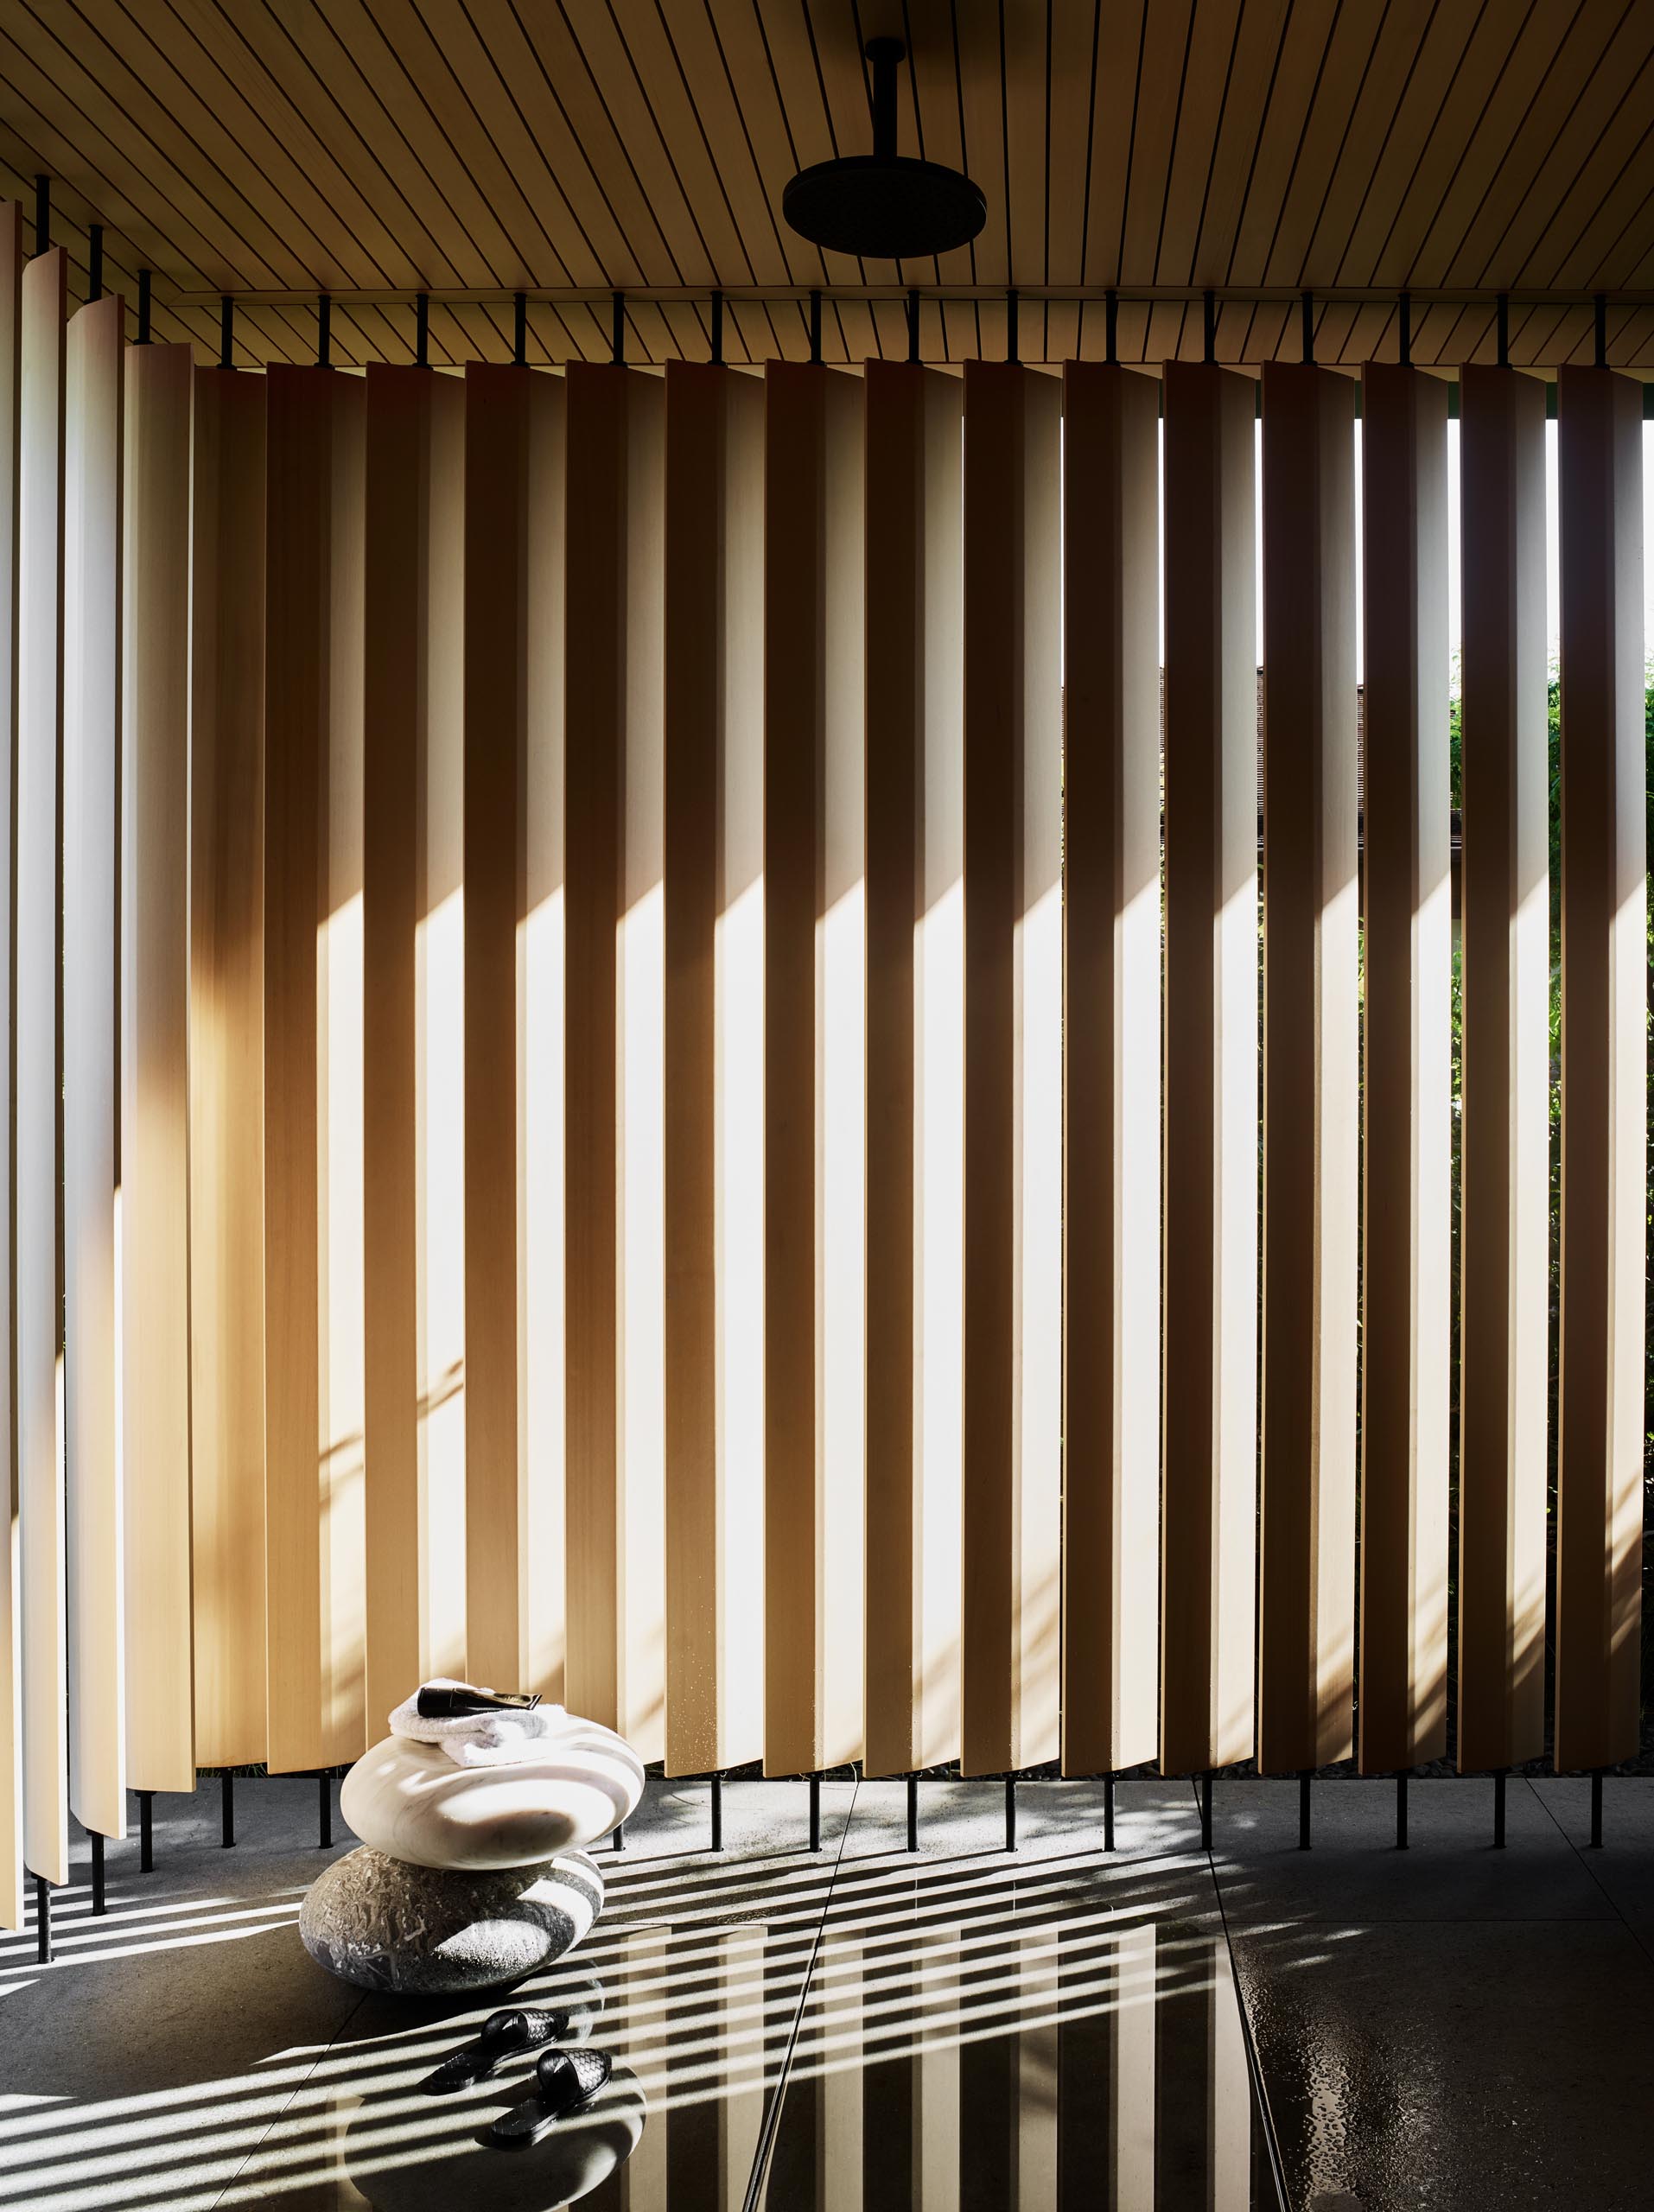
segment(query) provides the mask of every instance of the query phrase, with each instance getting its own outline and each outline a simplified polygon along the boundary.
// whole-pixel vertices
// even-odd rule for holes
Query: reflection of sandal
[[[465,2089],[488,2075],[505,2057],[556,2040],[569,2031],[571,2018],[568,2012],[511,2008],[495,2012],[485,2021],[476,2038],[456,2051],[419,2086],[425,2094],[442,2094]]]
[[[613,2063],[608,2053],[578,2047],[573,2050],[556,2050],[544,2051],[536,2066],[536,2094],[511,2108],[494,2122],[487,2139],[502,2147],[526,2147],[539,2141],[562,2119],[592,2100],[609,2080]]]

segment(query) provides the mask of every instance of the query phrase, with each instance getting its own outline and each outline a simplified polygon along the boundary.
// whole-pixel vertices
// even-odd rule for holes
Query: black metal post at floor
[[[1015,1777],[1008,1775],[1005,1779],[1005,1847],[1008,1852],[1015,1852],[1017,1847],[1016,1822]]]
[[[50,1886],[45,1878],[36,1874],[35,1884],[37,1925],[37,1958],[41,1966],[53,1963],[53,1950],[51,1919]]]
[[[1311,1816],[1311,1787],[1312,1773],[1310,1770],[1301,1770],[1299,1776],[1299,1849],[1306,1851],[1312,1847]]]
[[[235,1845],[233,1780],[232,1772],[226,1767],[221,1777],[221,1846],[226,1849]]]
[[[907,1849],[911,1853],[916,1853],[919,1847],[919,1778],[916,1773],[910,1773],[907,1777]]]
[[[1213,1771],[1208,1770],[1201,1777],[1199,1784],[1201,1840],[1202,1848],[1210,1852],[1212,1843],[1212,1809]]]
[[[220,340],[219,367],[226,371],[233,369],[234,327],[235,302],[232,296],[226,294],[220,299]]]
[[[1396,1774],[1396,1849],[1403,1850],[1409,1849],[1408,1826],[1408,1774],[1404,1771]]]
[[[821,1777],[817,1774],[812,1774],[808,1777],[809,1796],[809,1850],[812,1854],[820,1852],[822,1840],[821,1821]]]
[[[1498,1849],[1505,1848],[1505,1792],[1506,1777],[1505,1770],[1500,1770],[1494,1772],[1493,1847]]]
[[[1591,1818],[1590,1847],[1594,1849],[1603,1847],[1602,1795],[1602,1775],[1600,1770],[1591,1776]]]
[[[333,1842],[332,1793],[332,1777],[326,1770],[319,1774],[319,1848],[331,1848]]]
[[[710,1807],[711,1850],[720,1852],[723,1849],[722,1824],[722,1776],[715,1773],[710,1779]]]
[[[1115,1828],[1116,1812],[1115,1777],[1111,1774],[1105,1777],[1104,1815],[1104,1850],[1111,1853],[1116,1848]]]
[[[146,346],[151,342],[152,298],[152,275],[149,269],[140,269],[137,273],[138,281],[137,299],[137,344]]]
[[[616,1823],[611,1837],[611,1846],[617,1853],[625,1851],[625,1829],[623,1821]]]
[[[138,1791],[140,1827],[140,1872],[153,1872],[153,1792]]]
[[[91,1833],[92,1864],[92,1913],[94,1916],[103,1916],[106,1910],[105,1850],[105,1837],[99,1831]]]

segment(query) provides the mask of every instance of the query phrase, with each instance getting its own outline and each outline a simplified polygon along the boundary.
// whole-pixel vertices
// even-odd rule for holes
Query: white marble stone
[[[461,1769],[439,1747],[391,1736],[372,1748],[349,1770],[341,1787],[340,1807],[344,1820],[360,1840],[386,1856],[430,1869],[472,1872],[497,1871],[538,1864],[605,1837],[635,1808],[643,1790],[643,1766],[623,1738],[595,1722],[576,1721],[530,1759],[509,1765]]]

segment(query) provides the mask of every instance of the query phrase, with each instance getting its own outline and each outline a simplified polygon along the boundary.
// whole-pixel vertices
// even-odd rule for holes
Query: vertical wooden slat
[[[282,368],[268,375],[266,754],[264,913],[264,1194],[269,1764],[276,1770],[347,1762],[364,1747],[363,1676],[361,912],[362,385],[321,369]]]
[[[1353,1729],[1358,1102],[1357,810],[1352,385],[1348,378],[1310,365],[1269,364],[1263,377],[1263,491],[1265,728],[1263,766],[1264,873],[1263,1219],[1258,1761],[1266,1770],[1316,1768],[1349,1757]]]
[[[868,1774],[904,1772],[957,1757],[960,1578],[963,1095],[962,423],[960,381],[908,365],[872,363],[866,371],[865,516],[867,1068],[866,1264],[866,1765]]]
[[[1446,391],[1439,381],[1399,365],[1369,364],[1363,378],[1365,1201],[1361,1387],[1360,1767],[1367,1772],[1411,1767],[1445,1751],[1447,1573],[1451,885],[1447,727]]]
[[[1166,918],[1163,1447],[1161,1765],[1167,1772],[1208,1769],[1248,1757],[1253,1745],[1257,1205],[1257,981],[1254,387],[1250,380],[1209,365],[1167,364],[1165,379],[1164,481]]]
[[[978,1773],[1040,1763],[1058,1751],[1061,1381],[1061,389],[1055,380],[1010,365],[970,363],[965,378],[964,521],[964,907],[965,918],[963,1771]]]
[[[240,1764],[266,1757],[265,1662],[264,1122],[264,620],[266,378],[200,369],[194,373],[190,642],[189,810],[189,1061],[191,1454],[196,1757],[202,1765]]]
[[[194,1788],[193,1647],[191,1627],[190,1341],[188,1097],[189,878],[181,830],[189,820],[189,611],[192,358],[189,347],[144,346],[126,352],[121,853],[120,1327],[125,1573],[126,1745],[130,1787],[181,1791]]]
[[[862,1751],[863,1116],[862,718],[864,715],[861,383],[830,369],[772,362],[766,372],[764,613],[766,1665],[765,1761],[771,1772],[815,1770],[858,1758]]]
[[[660,383],[607,366],[570,365],[566,377],[566,537],[580,553],[565,565],[565,734],[567,1403],[569,1603],[568,1698],[572,1707],[620,1729],[648,1758],[664,1749],[661,1635],[664,1619],[661,1207],[660,756],[661,556],[664,493]]]
[[[15,1414],[14,1197],[13,1154],[16,987],[13,960],[15,874],[14,822],[18,725],[19,435],[22,251],[21,208],[14,202],[0,202],[0,1041],[4,1077],[0,1080],[0,1507],[6,1516],[3,1543],[0,1543],[0,1926],[20,1930],[23,1919],[22,1656],[18,1474]]]
[[[1562,732],[1562,1212],[1555,1760],[1559,1768],[1597,1768],[1635,1755],[1639,1728],[1646,1114],[1646,893],[1641,391],[1636,382],[1601,369],[1565,369],[1559,380]]]
[[[763,1098],[761,387],[733,370],[673,362],[666,374],[665,675],[665,1088],[667,1770],[689,1773],[741,1762],[762,1750],[763,1634]]]
[[[1088,1773],[1152,1759],[1157,1744],[1159,1454],[1161,899],[1158,442],[1156,383],[1123,368],[1070,364],[1064,372],[1064,1416],[1062,1757],[1065,1772]]]
[[[16,817],[15,1241],[12,1253],[21,1560],[25,1857],[29,1870],[56,1884],[68,1880],[65,1507],[60,1400],[61,1343],[60,1044],[60,749],[63,714],[63,525],[66,256],[58,248],[29,261],[22,276],[18,571],[18,722]]]
[[[64,1424],[68,1629],[71,1808],[87,1827],[109,1835],[124,1834],[125,1771],[123,1529],[117,1307],[120,1236],[118,1135],[121,654],[121,555],[123,469],[123,303],[112,295],[76,313],[67,329],[65,408],[63,765],[62,768]]]
[[[1509,1766],[1543,1751],[1549,1263],[1549,784],[1545,633],[1545,400],[1538,381],[1496,368],[1468,366],[1460,372],[1463,765],[1460,1369],[1457,1758],[1461,1770]]]
[[[382,1733],[389,1711],[425,1675],[464,1671],[462,1140],[459,1107],[462,1064],[460,762],[463,390],[456,382],[415,369],[372,367],[366,374],[363,893],[365,1166],[364,1237],[366,1718],[370,1739]]]
[[[563,1151],[562,798],[562,390],[557,381],[523,368],[470,365],[466,374],[465,489],[464,828],[466,1433],[468,1667],[476,1680],[563,1696]]]

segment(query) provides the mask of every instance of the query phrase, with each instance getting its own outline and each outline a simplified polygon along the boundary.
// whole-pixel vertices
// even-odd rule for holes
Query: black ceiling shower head
[[[874,153],[843,157],[805,168],[787,184],[783,195],[783,213],[791,227],[819,247],[865,259],[900,259],[937,255],[967,243],[981,232],[987,208],[982,190],[968,177],[943,165],[898,156],[896,70],[907,50],[898,38],[875,38],[865,47],[873,83]]]

